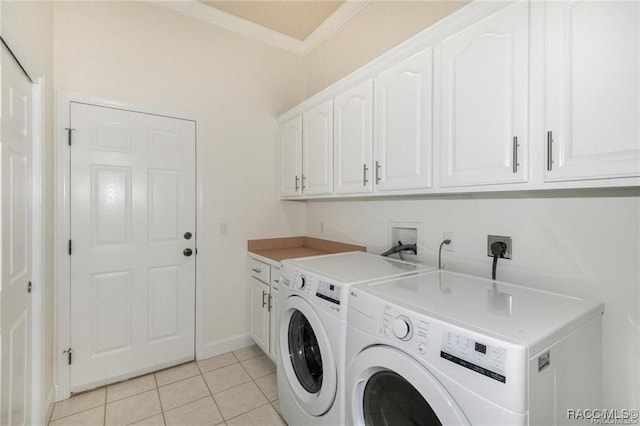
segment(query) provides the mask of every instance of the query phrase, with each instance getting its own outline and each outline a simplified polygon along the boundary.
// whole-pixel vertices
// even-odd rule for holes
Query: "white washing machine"
[[[601,407],[601,332],[602,303],[444,271],[435,272],[351,287],[348,314],[346,403],[347,425],[551,425],[577,422],[568,418],[567,410]]]
[[[348,286],[373,280],[407,275],[434,268],[386,258],[361,252],[345,253],[282,261],[280,290],[278,294],[280,313],[278,338],[279,352],[277,363],[277,375],[279,403],[283,418],[291,425],[341,425],[345,423],[344,394],[346,320],[348,300]]]

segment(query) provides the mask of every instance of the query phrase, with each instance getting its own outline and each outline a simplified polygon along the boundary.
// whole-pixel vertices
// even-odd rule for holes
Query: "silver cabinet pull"
[[[299,188],[299,179],[300,179],[296,174],[295,179],[295,192],[298,192]]]
[[[269,294],[268,301],[268,312],[271,312],[272,308],[272,296],[273,295]]]
[[[381,166],[379,163],[379,161],[376,161],[375,166],[376,166],[375,177],[376,184],[379,184],[380,180],[379,172],[381,167]]]
[[[265,307],[267,303],[265,299],[266,295],[267,295],[265,291],[263,289],[262,294],[262,308],[264,308]]]
[[[553,165],[553,153],[552,149],[553,139],[552,131],[548,131],[547,134],[547,170],[551,172]]]
[[[251,270],[256,273],[259,274],[261,271],[261,269],[257,268],[252,268]]]
[[[306,178],[304,174],[302,174],[301,183],[301,188],[303,192],[306,188],[306,185],[305,184]]]
[[[279,283],[281,281],[278,279],[274,279],[275,284],[276,283]]]
[[[518,140],[517,136],[513,136],[513,163],[512,167],[513,173],[517,173],[519,164],[518,161],[518,146],[519,148]]]
[[[368,182],[367,175],[368,168],[366,164],[363,164],[363,186],[366,186]]]

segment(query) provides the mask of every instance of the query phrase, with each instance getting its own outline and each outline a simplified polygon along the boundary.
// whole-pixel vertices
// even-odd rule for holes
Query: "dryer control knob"
[[[295,285],[294,283],[296,289],[302,289],[305,287],[306,283],[306,279],[303,275],[299,275],[301,276],[296,277],[295,281]]]
[[[412,332],[411,327],[411,321],[405,316],[402,315],[397,317],[393,322],[392,328],[394,335],[398,338],[402,340],[410,340]]]

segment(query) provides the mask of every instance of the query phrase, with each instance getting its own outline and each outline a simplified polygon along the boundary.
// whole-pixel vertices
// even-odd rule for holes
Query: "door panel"
[[[372,192],[373,186],[371,175],[373,160],[373,84],[372,80],[367,80],[359,85],[337,96],[334,101],[334,143],[335,147],[334,158],[336,194]]]
[[[2,258],[2,277],[0,290],[1,334],[1,371],[0,424],[9,426],[30,424],[31,374],[31,302],[28,290],[32,267],[31,263],[32,159],[31,149],[33,141],[32,127],[32,85],[6,49],[2,47],[0,52],[2,99],[1,109],[2,114],[0,146],[1,196],[1,225],[2,245],[0,251]]]
[[[71,367],[71,391],[78,391],[194,358],[195,256],[185,256],[182,251],[188,248],[195,252],[195,239],[184,240],[184,232],[195,233],[195,122],[72,102],[70,127],[74,129],[71,150],[71,236],[72,242],[71,269],[71,344],[73,351],[73,363]]]
[[[528,3],[521,2],[494,15],[443,41],[439,49],[442,64],[440,73],[442,92],[440,107],[441,173],[441,186],[457,186],[522,182],[526,181],[527,175],[528,70]]]
[[[548,164],[545,177],[546,181],[560,181],[640,176],[640,74],[640,6],[639,2],[575,1],[545,3],[545,121],[547,133]]]
[[[303,114],[303,120],[302,177],[302,191],[304,195],[314,195],[329,194],[333,192],[333,100],[328,100]]]
[[[432,49],[428,48],[404,60],[380,73],[374,82],[374,154],[376,162],[374,173],[376,180],[376,190],[395,190],[425,188],[431,187],[432,113]]]

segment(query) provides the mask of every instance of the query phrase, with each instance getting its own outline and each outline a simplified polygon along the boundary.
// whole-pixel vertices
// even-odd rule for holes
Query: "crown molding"
[[[304,56],[311,52],[367,5],[370,0],[347,0],[303,41],[267,28],[255,23],[201,3],[195,0],[178,1],[164,0],[149,0],[150,2],[182,13],[191,17],[225,29],[295,53]]]

